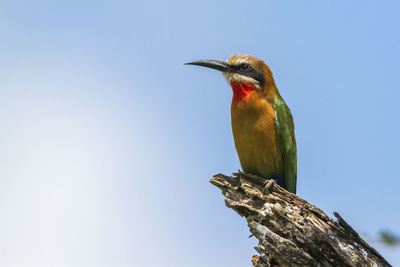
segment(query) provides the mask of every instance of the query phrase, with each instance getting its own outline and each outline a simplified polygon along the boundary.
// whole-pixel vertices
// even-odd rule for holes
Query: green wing
[[[284,169],[286,189],[292,193],[296,193],[297,173],[297,153],[293,119],[290,111],[288,107],[282,98],[279,96],[275,98],[273,103],[276,119],[276,130],[283,160],[284,165]]]

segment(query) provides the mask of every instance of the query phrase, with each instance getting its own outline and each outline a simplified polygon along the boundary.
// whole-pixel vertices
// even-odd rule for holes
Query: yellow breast
[[[250,173],[258,175],[267,178],[271,178],[275,175],[283,175],[283,164],[275,128],[275,113],[272,104],[264,97],[260,97],[258,91],[252,91],[246,98],[241,101],[233,101],[231,108],[231,118],[232,128],[235,144],[241,165],[244,171]]]

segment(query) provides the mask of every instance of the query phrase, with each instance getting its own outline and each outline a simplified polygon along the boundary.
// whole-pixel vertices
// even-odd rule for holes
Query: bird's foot
[[[269,194],[273,186],[276,181],[273,179],[269,179],[265,180],[265,178],[262,178],[256,175],[248,173],[238,170],[238,173],[233,173],[233,175],[237,175],[239,177],[257,185],[264,188],[263,189],[262,192],[264,195]]]
[[[269,179],[265,181],[264,184],[263,194],[265,195],[270,193],[270,191],[272,188],[275,182],[275,180],[273,179]]]
[[[253,183],[257,184],[261,186],[263,183],[263,181],[264,179],[256,175],[248,173],[238,170],[238,173],[233,173],[233,175],[235,175],[248,181],[252,183]]]

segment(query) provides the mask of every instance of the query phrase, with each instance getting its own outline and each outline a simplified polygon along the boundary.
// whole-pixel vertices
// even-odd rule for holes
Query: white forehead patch
[[[250,55],[245,55],[247,54],[242,55],[234,54],[227,59],[226,63],[233,65],[239,65],[243,63],[248,63],[250,59],[254,58],[256,56]]]

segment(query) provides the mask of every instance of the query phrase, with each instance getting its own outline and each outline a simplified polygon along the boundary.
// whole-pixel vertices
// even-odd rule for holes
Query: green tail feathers
[[[296,193],[297,177],[297,152],[295,136],[293,119],[290,111],[288,107],[282,98],[279,96],[274,99],[273,105],[275,110],[276,122],[276,130],[280,147],[284,165],[284,170],[286,189],[292,193]]]

